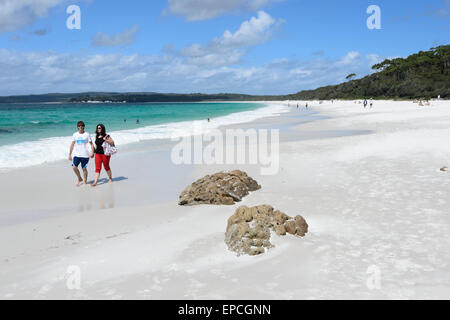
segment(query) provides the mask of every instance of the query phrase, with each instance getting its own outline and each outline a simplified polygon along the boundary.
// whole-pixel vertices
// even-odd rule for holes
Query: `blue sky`
[[[352,71],[361,77],[371,72],[370,66],[386,58],[401,57],[442,44],[449,44],[450,26],[450,0],[421,1],[417,0],[348,0],[344,1],[332,0],[144,0],[115,1],[99,0],[69,1],[64,0],[0,0],[0,95],[58,92],[103,91],[148,91],[184,93],[189,92],[235,92],[255,94],[284,94],[341,82]],[[81,30],[69,30],[66,26],[67,15],[66,10],[69,5],[78,5],[81,10]],[[370,15],[365,12],[369,5],[378,5],[381,11],[381,29],[368,30],[366,22]]]

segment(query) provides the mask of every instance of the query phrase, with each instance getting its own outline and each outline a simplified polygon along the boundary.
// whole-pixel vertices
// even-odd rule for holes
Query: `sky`
[[[340,83],[352,72],[361,78],[373,72],[371,66],[387,58],[402,57],[440,45],[450,45],[450,0],[314,0],[135,0],[121,1],[99,0],[0,0],[0,95],[10,95],[96,91],[132,92],[285,94]],[[74,5],[80,9],[79,19],[73,19],[74,10],[67,11]],[[374,5],[379,8],[379,20],[375,20],[374,11],[367,8]],[[379,28],[368,28],[368,22],[379,22]],[[72,26],[79,21],[79,28],[68,28],[68,19]]]

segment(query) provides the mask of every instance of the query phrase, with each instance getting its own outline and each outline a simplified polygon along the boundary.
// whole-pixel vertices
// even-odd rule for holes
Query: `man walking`
[[[73,160],[72,166],[73,170],[76,175],[78,179],[76,186],[80,186],[83,181],[78,167],[81,162],[82,171],[83,169],[84,184],[87,184],[87,180],[88,174],[87,167],[89,160],[89,155],[88,144],[90,144],[92,152],[90,157],[93,158],[94,156],[94,148],[93,143],[90,136],[88,132],[85,132],[85,125],[83,121],[80,121],[77,123],[78,131],[73,134],[73,140],[70,146],[69,159],[71,161]],[[72,159],[72,152],[75,155]]]

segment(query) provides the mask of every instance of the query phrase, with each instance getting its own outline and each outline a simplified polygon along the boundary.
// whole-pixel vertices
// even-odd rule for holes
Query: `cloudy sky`
[[[403,57],[415,52],[450,42],[450,0],[338,0],[137,0],[119,1],[97,0],[0,0],[0,95],[58,92],[101,91],[142,91],[183,93],[194,92],[212,93],[227,92],[257,94],[285,94],[341,82],[351,72],[361,77],[371,72],[370,67],[384,58]],[[365,11],[373,3],[381,8],[381,29],[368,30],[366,22],[370,15]],[[67,29],[66,22],[70,15],[66,10],[72,4],[81,8],[81,29]]]

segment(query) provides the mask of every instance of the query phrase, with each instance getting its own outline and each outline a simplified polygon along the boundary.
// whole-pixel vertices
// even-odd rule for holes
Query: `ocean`
[[[104,124],[120,150],[120,146],[145,140],[164,139],[188,135],[194,131],[200,133],[220,126],[251,121],[256,119],[281,113],[287,111],[286,107],[278,104],[246,103],[146,103],[135,104],[89,103],[71,104],[0,104],[0,170],[24,167],[62,160],[67,158],[72,134],[77,130],[76,125],[81,119],[86,125],[86,131],[93,135],[97,124]],[[206,118],[212,119],[209,123]]]

